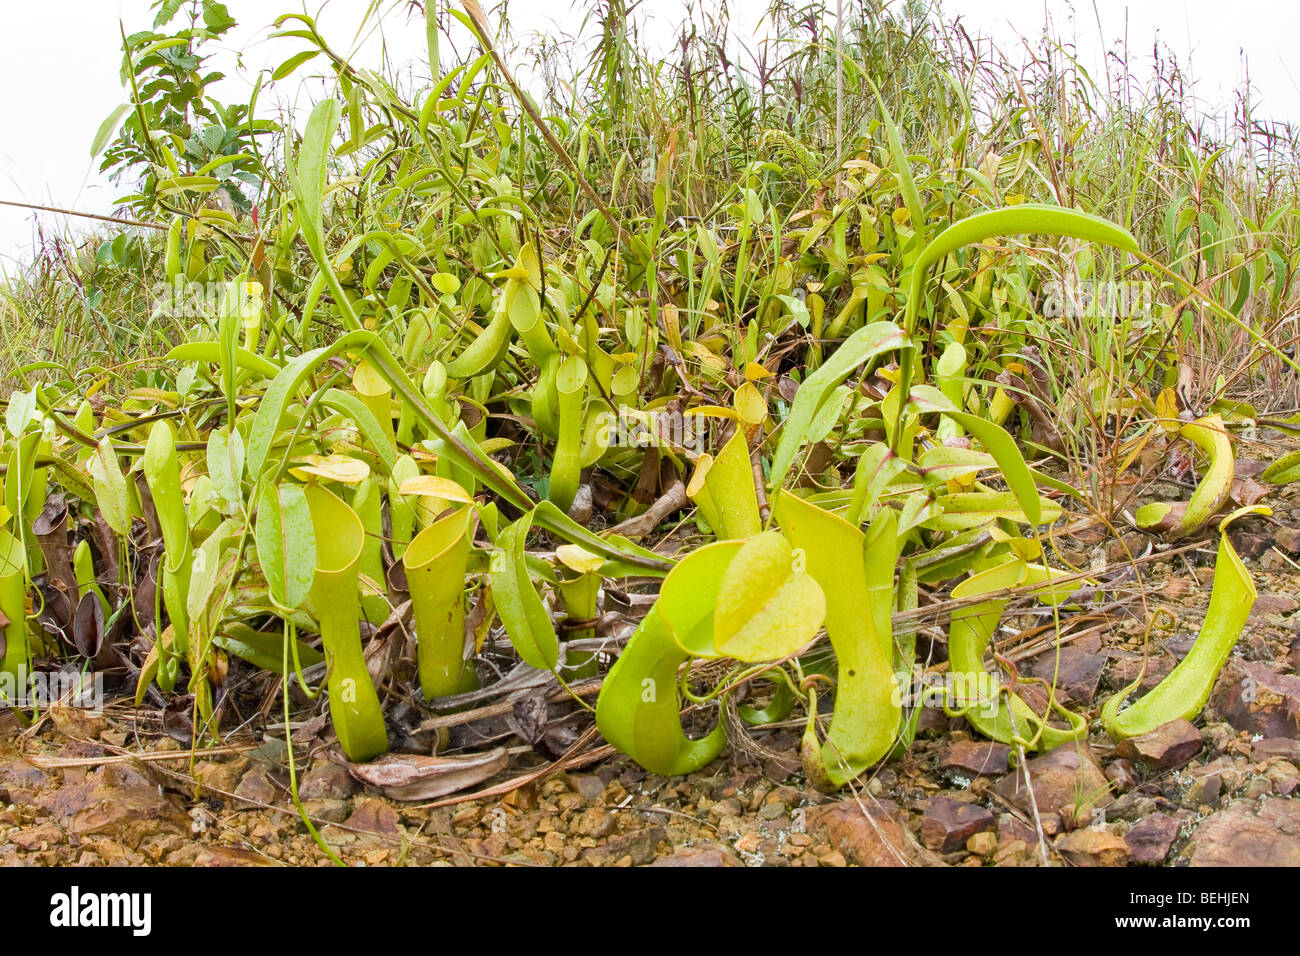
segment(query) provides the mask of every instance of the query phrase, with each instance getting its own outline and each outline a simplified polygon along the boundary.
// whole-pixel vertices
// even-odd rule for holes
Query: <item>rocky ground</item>
[[[511,769],[439,801],[393,801],[354,779],[310,720],[298,749],[302,805],[333,853],[352,865],[751,865],[784,866],[905,865],[1023,866],[1058,865],[1300,865],[1300,578],[1300,512],[1291,508],[1300,486],[1269,495],[1274,517],[1246,519],[1232,534],[1261,593],[1247,626],[1202,715],[1116,746],[1094,720],[1106,698],[1142,669],[1144,634],[1150,633],[1146,686],[1152,686],[1192,647],[1213,582],[1211,545],[1142,565],[1146,612],[1134,601],[1087,627],[1074,627],[1060,652],[1059,688],[1068,704],[1093,718],[1093,733],[1085,747],[1065,746],[1021,762],[1009,748],[974,738],[963,720],[926,710],[919,738],[907,756],[884,763],[852,790],[829,796],[807,788],[797,769],[798,723],[755,732],[752,745],[734,749],[701,773],[683,779],[653,776],[594,742],[563,766],[514,746]],[[75,864],[330,865],[291,801],[285,745],[272,734],[195,754],[129,709],[114,705],[99,717],[58,709],[28,728],[12,713],[0,719],[0,863],[15,865]],[[1024,676],[1051,677],[1056,656],[1012,635],[1010,655]],[[1123,550],[1113,541],[1081,531],[1067,542],[1083,566],[1098,547],[1114,562]],[[943,664],[942,630],[933,630],[930,662]],[[1140,555],[1153,539],[1129,532],[1124,543]],[[1164,629],[1146,628],[1157,608],[1166,609]],[[564,746],[578,738],[571,725]]]

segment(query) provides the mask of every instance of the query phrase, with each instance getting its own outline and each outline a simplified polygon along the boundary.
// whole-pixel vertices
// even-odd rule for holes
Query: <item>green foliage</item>
[[[450,63],[440,37],[471,22],[428,5],[428,83],[402,84],[341,57],[305,13],[282,16],[274,26],[299,46],[270,73],[271,89],[310,60],[331,86],[301,127],[260,118],[256,100],[228,107],[211,100],[205,50],[234,25],[220,2],[165,0],[151,29],[125,37],[123,78],[131,101],[108,118],[93,143],[157,235],[119,234],[10,288],[3,305],[34,329],[69,311],[75,318],[16,346],[6,426],[0,589],[9,670],[38,650],[73,655],[48,626],[71,627],[70,609],[27,612],[46,559],[32,525],[55,491],[68,503],[67,546],[78,541],[77,592],[117,622],[109,647],[139,673],[137,703],[153,688],[195,696],[199,734],[215,738],[229,726],[222,695],[288,670],[311,698],[319,662],[335,732],[352,761],[382,754],[397,700],[434,713],[516,663],[567,679],[597,674],[597,656],[564,640],[609,639],[610,586],[659,592],[602,683],[595,723],[607,740],[658,774],[690,773],[719,754],[736,721],[692,739],[680,719],[683,702],[732,708],[740,687],[770,689],[768,707],[734,707],[755,724],[804,708],[803,770],[817,786],[840,787],[912,740],[918,595],[959,605],[946,619],[953,674],[987,689],[986,653],[999,623],[1031,602],[1070,610],[1065,583],[1083,574],[1048,562],[1054,533],[1084,508],[1106,523],[1125,512],[1109,495],[1144,450],[1185,438],[1210,464],[1170,536],[1199,534],[1223,504],[1233,469],[1229,429],[1259,417],[1226,394],[1280,371],[1276,318],[1294,305],[1296,215],[1289,199],[1263,210],[1157,90],[1149,104],[1099,103],[1084,86],[1061,117],[1056,77],[1028,81],[961,57],[914,4],[898,15],[868,2],[834,57],[821,8],[771,11],[779,35],[751,73],[694,33],[666,63],[644,56],[625,3],[594,6],[595,54],[567,83],[543,47],[541,103],[521,104],[497,35]],[[944,702],[986,735],[1031,749],[1080,738],[1087,723],[1055,699],[1036,712],[1012,683],[977,699]],[[1240,624],[1212,628],[1194,673],[1107,721],[1113,734],[1165,712],[1195,713]],[[1140,281],[1150,309],[1075,315],[1071,288]],[[1217,412],[1181,424],[1174,386]],[[1216,606],[1249,598],[1249,579],[1228,553],[1232,587]],[[380,653],[404,630],[415,634],[415,657]],[[1233,359],[1240,372],[1189,377],[1183,370]],[[833,686],[834,714],[823,729],[817,699]],[[1287,480],[1295,463],[1283,460],[1264,477]]]

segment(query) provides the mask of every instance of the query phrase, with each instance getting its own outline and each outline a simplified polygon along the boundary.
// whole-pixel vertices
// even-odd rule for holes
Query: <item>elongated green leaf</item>
[[[218,647],[247,661],[257,667],[274,673],[283,674],[284,646],[285,635],[281,632],[260,632],[246,625],[236,623],[226,626],[214,635],[213,642]],[[298,661],[304,669],[323,662],[325,658],[322,653],[304,642],[297,641]]]
[[[918,463],[925,478],[931,481],[942,482],[996,468],[998,463],[991,454],[973,449],[943,446],[936,446],[923,452]]]
[[[978,416],[956,409],[940,391],[928,386],[917,386],[912,390],[911,400],[921,411],[937,411],[953,419],[971,435],[980,441],[997,462],[1007,483],[1020,505],[1030,524],[1037,525],[1042,523],[1042,510],[1034,479],[1016,443],[1006,431],[999,426]]]
[[[783,426],[781,438],[772,462],[770,484],[773,489],[781,486],[800,446],[806,438],[817,411],[838,386],[860,365],[873,357],[892,350],[910,350],[909,339],[891,322],[876,322],[856,331],[845,340],[828,359],[801,384]]]
[[[558,640],[546,609],[529,577],[525,557],[525,541],[533,519],[531,513],[502,530],[491,559],[491,585],[496,607],[511,643],[525,662],[538,669],[554,670],[558,663]]]
[[[1109,245],[1137,255],[1141,254],[1137,242],[1129,232],[1112,222],[1090,214],[1054,206],[1026,204],[977,213],[950,225],[926,246],[912,270],[904,313],[903,330],[909,337],[915,330],[922,303],[923,292],[930,268],[957,249],[998,236],[1038,233],[1073,237]],[[909,350],[900,354],[899,381],[905,391],[911,387],[913,376],[913,357]],[[902,421],[907,407],[901,404],[897,410],[891,445],[897,450],[903,437]]]
[[[368,450],[372,451],[378,456],[384,475],[391,475],[396,462],[396,450],[388,433],[382,426],[379,420],[365,403],[355,394],[331,387],[322,397],[321,404],[345,415],[353,420],[365,438]]]
[[[887,444],[879,441],[869,446],[859,457],[855,470],[853,488],[845,518],[850,524],[856,527],[867,517],[885,488],[906,469],[906,462],[892,452]]]
[[[325,99],[317,104],[308,118],[293,177],[293,192],[299,207],[299,217],[305,239],[311,245],[319,248],[323,242],[321,227],[322,202],[326,179],[326,167],[331,139],[338,125],[343,106],[333,99]]]
[[[222,561],[232,540],[243,528],[230,519],[224,519],[195,550],[189,591],[187,595],[187,611],[191,621],[202,622],[211,600],[225,590],[224,584],[228,581],[233,568],[229,565],[223,568]],[[229,549],[228,562],[233,562],[233,549]],[[221,619],[219,612],[214,619]]]
[[[936,513],[923,522],[923,526],[940,530],[960,530],[988,525],[998,518],[1033,525],[1055,522],[1061,515],[1061,508],[1052,500],[1035,496],[1034,501],[1035,517],[1031,519],[1024,510],[1024,503],[1012,492],[964,492],[940,496],[935,499]]]
[[[106,147],[116,132],[123,118],[132,108],[132,104],[120,104],[103,120],[92,141],[91,148],[91,158],[98,157]]]
[[[243,440],[238,430],[229,426],[211,431],[207,445],[207,456],[208,474],[217,492],[233,507],[238,507],[242,501],[241,487],[245,456]]]
[[[218,350],[221,378],[221,388],[226,397],[228,422],[234,422],[237,415],[237,368],[236,353],[241,326],[241,316],[236,300],[242,298],[246,279],[241,275],[232,286],[227,287],[221,303],[221,314],[218,321]]]
[[[1262,474],[1263,479],[1272,483],[1281,485],[1300,480],[1300,450],[1296,450],[1280,457],[1268,466]]]
[[[168,361],[221,363],[219,343],[212,341],[208,342],[186,342],[173,347],[164,358]],[[273,379],[280,370],[279,366],[261,356],[242,347],[237,347],[234,353],[235,361],[239,368],[253,372],[265,379]]]
[[[6,409],[6,426],[10,434],[15,437],[22,435],[31,421],[36,411],[37,399],[35,391],[27,391],[15,390],[9,397]]]
[[[97,505],[110,527],[120,535],[129,536],[131,521],[131,499],[110,438],[105,436],[87,463],[92,479]]]
[[[312,587],[317,560],[315,535],[310,508],[302,486],[288,481],[266,487],[259,500],[254,537],[259,563],[265,576],[272,599],[284,608],[297,608],[303,606]]]
[[[280,80],[292,74],[296,68],[320,54],[320,49],[302,51],[290,57],[277,66],[272,75],[272,80]]]
[[[868,79],[867,81],[873,92],[882,116],[892,159],[902,194],[918,244],[924,244],[927,232],[924,211],[907,156],[892,117],[885,105],[883,98],[875,84]]]
[[[336,342],[334,347],[321,347],[302,354],[292,360],[275,376],[260,403],[250,431],[247,461],[249,475],[255,481],[261,478],[271,448],[289,404],[310,373],[325,359],[341,350]]]
[[[912,272],[905,312],[904,331],[910,335],[914,330],[921,303],[922,292],[929,268],[951,253],[965,246],[1000,236],[1036,233],[1072,237],[1108,245],[1136,254],[1140,252],[1136,239],[1126,230],[1114,223],[1094,215],[1057,206],[1034,204],[1024,204],[977,213],[950,225],[925,247]]]
[[[304,240],[337,305],[343,326],[350,331],[360,330],[361,322],[334,271],[326,246],[322,219],[328,155],[332,138],[340,120],[342,106],[333,98],[323,100],[314,108],[307,122],[296,166],[292,176],[293,195]],[[304,315],[304,323],[310,319],[310,315]]]

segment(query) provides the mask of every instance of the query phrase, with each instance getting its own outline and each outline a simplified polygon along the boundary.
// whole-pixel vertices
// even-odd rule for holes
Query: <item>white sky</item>
[[[0,0],[0,90],[0,198],[107,213],[118,191],[100,175],[88,152],[100,121],[126,98],[119,84],[119,21],[128,33],[151,26],[150,0]],[[1082,61],[1100,73],[1103,52],[1127,33],[1132,57],[1129,70],[1142,77],[1147,71],[1156,37],[1185,64],[1189,60],[1206,113],[1229,110],[1247,63],[1257,94],[1256,116],[1300,122],[1300,62],[1290,70],[1285,57],[1300,36],[1300,5],[1291,0],[1084,0],[944,0],[946,16],[961,15],[972,34],[991,36],[1005,52],[1015,51],[1020,34],[1036,38],[1049,18],[1059,36],[1075,42]],[[304,0],[226,0],[239,25],[226,36],[215,65],[231,77],[216,95],[226,103],[245,98],[253,75],[303,48],[301,40],[267,40],[272,18]],[[378,67],[382,43],[374,35],[354,47],[356,29],[370,0],[332,0],[317,20],[334,49],[355,53],[354,62]],[[48,234],[67,229],[67,216],[0,207],[0,265],[30,256],[38,215]],[[575,32],[582,17],[569,0],[514,0],[509,9],[515,35],[532,30]],[[423,24],[407,22],[404,2],[382,0],[394,13],[385,19],[384,37],[393,63],[423,63]],[[684,6],[681,0],[644,0],[640,8],[650,14],[652,35],[671,38]],[[766,0],[731,0],[735,32],[752,44]],[[318,11],[322,0],[307,0],[305,10]],[[292,95],[292,87],[281,83],[281,95]],[[297,92],[297,97],[310,97],[310,87]]]

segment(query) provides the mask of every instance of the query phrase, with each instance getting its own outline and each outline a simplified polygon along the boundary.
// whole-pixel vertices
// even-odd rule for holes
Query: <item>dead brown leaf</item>
[[[477,784],[504,770],[509,762],[506,748],[497,748],[488,752],[461,757],[438,757],[415,754],[390,754],[366,764],[348,764],[349,771],[356,780],[378,789],[387,797],[394,800],[411,801],[437,798]]]

